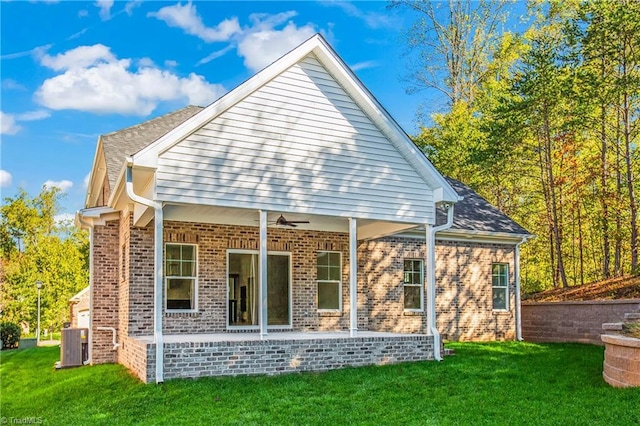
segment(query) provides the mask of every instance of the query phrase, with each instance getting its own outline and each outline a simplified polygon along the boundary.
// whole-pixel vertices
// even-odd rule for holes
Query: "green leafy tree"
[[[68,319],[68,307],[69,299],[88,284],[88,241],[86,233],[69,224],[56,223],[56,216],[59,210],[60,192],[55,188],[44,188],[38,196],[31,198],[21,189],[15,197],[5,199],[5,204],[0,209],[0,239],[3,280],[0,290],[1,300],[1,313],[3,320],[26,325],[33,331],[36,322],[37,312],[37,293],[35,282],[39,280],[45,284],[41,292],[41,317],[42,329],[56,330]]]

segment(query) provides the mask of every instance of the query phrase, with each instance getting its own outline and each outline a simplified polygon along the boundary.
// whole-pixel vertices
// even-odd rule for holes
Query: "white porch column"
[[[357,253],[357,223],[355,218],[349,218],[349,244],[350,274],[350,337],[356,337],[357,333]]]
[[[163,210],[161,202],[158,207],[154,209],[154,261],[155,275],[154,298],[154,342],[156,345],[156,383],[161,383],[165,380],[163,379],[164,371],[164,351],[162,323],[163,297]]]
[[[426,275],[427,317],[428,335],[433,335],[434,353],[434,358],[439,361],[442,360],[440,352],[440,336],[436,324],[436,302],[435,279],[435,232],[434,227],[429,224],[425,224],[426,252]]]
[[[267,335],[268,316],[267,307],[267,227],[267,212],[263,210],[259,210],[260,220],[260,225],[259,260],[258,274],[259,286],[259,301],[260,301],[258,309],[260,334],[261,338],[265,338]]]
[[[515,290],[515,309],[516,331],[516,341],[523,341],[522,334],[521,311],[521,288],[520,265],[520,245],[526,241],[526,237],[522,241],[515,246],[514,259]]]

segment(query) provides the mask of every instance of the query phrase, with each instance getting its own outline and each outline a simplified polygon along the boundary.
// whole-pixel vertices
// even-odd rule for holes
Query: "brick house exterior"
[[[120,362],[145,382],[182,377],[320,370],[342,367],[441,358],[440,340],[497,340],[518,338],[519,298],[518,247],[530,234],[464,185],[439,174],[318,34],[207,108],[189,107],[99,138],[85,208],[77,216],[77,222],[91,231],[91,308],[90,355],[92,364]]]

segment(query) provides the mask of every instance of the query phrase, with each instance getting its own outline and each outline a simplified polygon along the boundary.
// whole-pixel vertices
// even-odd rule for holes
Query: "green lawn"
[[[589,345],[511,343],[449,344],[458,354],[442,361],[340,370],[319,374],[312,373],[265,377],[215,378],[171,381],[159,386],[142,384],[119,365],[106,365],[54,371],[53,365],[59,358],[59,348],[37,348],[2,352],[0,371],[0,414],[7,419],[40,418],[47,424],[261,424],[315,424],[330,425],[353,424],[455,424],[468,425],[489,424],[640,425],[640,389],[613,389],[602,380],[603,348]]]

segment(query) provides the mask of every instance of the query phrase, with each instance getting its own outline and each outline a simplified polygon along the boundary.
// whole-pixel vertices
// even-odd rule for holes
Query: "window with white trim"
[[[342,271],[341,252],[335,252],[319,251],[317,254],[317,295],[318,310],[325,311],[339,311],[342,307],[342,302],[341,298],[342,288],[341,281]]]
[[[165,306],[167,310],[196,310],[197,269],[197,246],[189,244],[165,244]]]
[[[492,288],[493,310],[508,310],[508,301],[509,297],[508,290],[508,264],[504,263],[492,263]]]
[[[419,259],[404,259],[404,277],[403,281],[404,293],[404,310],[421,311],[423,308],[423,261]]]

